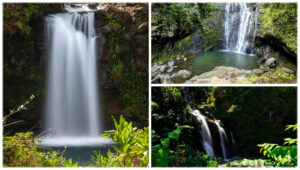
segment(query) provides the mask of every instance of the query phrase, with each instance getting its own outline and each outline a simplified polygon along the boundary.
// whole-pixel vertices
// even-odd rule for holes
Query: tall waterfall
[[[79,138],[91,137],[100,138],[101,128],[99,120],[98,94],[97,83],[96,54],[96,34],[94,26],[94,12],[90,11],[80,12],[76,10],[72,10],[68,13],[65,13],[52,15],[46,18],[46,46],[49,59],[48,85],[48,92],[46,101],[45,120],[44,126],[45,130],[51,129],[55,134],[47,140],[41,141],[47,144],[76,144],[76,142],[80,142]],[[66,6],[66,9],[72,9],[70,6]]]
[[[256,31],[257,27],[258,15],[257,7],[248,7],[246,3],[226,3],[225,10],[224,33],[224,46],[225,50],[241,53],[252,53],[252,49],[254,46],[254,42],[257,30]]]
[[[225,131],[220,125],[219,121],[215,121],[216,126],[217,125],[219,133],[221,144],[223,156],[223,159],[227,159],[227,150],[226,143],[228,139],[227,138]]]
[[[207,154],[212,156],[213,157],[215,156],[214,152],[212,139],[211,135],[210,130],[206,121],[206,118],[201,114],[199,110],[194,110],[192,113],[197,119],[201,124],[201,132],[200,132],[202,135],[202,144],[204,149],[206,153]]]

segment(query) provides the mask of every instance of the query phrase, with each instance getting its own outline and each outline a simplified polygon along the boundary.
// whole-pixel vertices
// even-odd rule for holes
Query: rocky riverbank
[[[217,66],[212,70],[199,75],[192,76],[192,72],[188,70],[180,70],[176,72],[172,71],[177,68],[176,64],[187,61],[187,57],[181,56],[177,56],[176,59],[171,59],[165,63],[158,65],[153,66],[151,70],[152,76],[152,83],[172,84],[173,83],[196,84],[230,84],[235,83],[242,84],[265,83],[273,83],[277,84],[284,83],[296,83],[296,71],[292,69],[285,67],[283,63],[279,63],[279,61],[272,57],[270,57],[264,60],[259,60],[260,66],[258,69],[248,70],[225,66]]]

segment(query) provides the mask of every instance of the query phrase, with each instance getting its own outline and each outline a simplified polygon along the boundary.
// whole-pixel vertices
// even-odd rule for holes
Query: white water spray
[[[217,125],[219,133],[221,144],[223,156],[223,159],[227,159],[227,152],[226,141],[228,140],[227,137],[227,136],[223,127],[221,127],[219,121],[215,121],[216,126]]]
[[[199,110],[194,110],[192,113],[197,119],[201,124],[201,132],[199,132],[202,136],[202,144],[204,149],[206,153],[207,154],[213,157],[214,157],[215,154],[214,154],[212,138],[211,135],[210,130],[206,121],[206,118],[201,114]]]
[[[258,14],[257,7],[254,11],[252,7],[247,7],[247,3],[226,3],[225,10],[224,34],[224,46],[225,50],[241,53],[251,53],[251,50],[247,50],[247,48],[251,49],[254,45],[254,41],[255,39],[257,26]]]
[[[89,144],[88,140],[83,140],[87,138],[100,138],[101,128],[99,119],[98,94],[97,84],[96,53],[96,34],[94,26],[94,11],[84,12],[75,9],[67,13],[52,15],[46,18],[46,47],[48,51],[49,60],[48,93],[46,102],[45,125],[44,127],[46,130],[51,129],[55,134],[42,140],[42,144],[51,145],[76,145],[76,138],[81,140],[80,144]],[[66,9],[73,9],[69,6],[66,6]],[[95,142],[95,140],[90,140]]]

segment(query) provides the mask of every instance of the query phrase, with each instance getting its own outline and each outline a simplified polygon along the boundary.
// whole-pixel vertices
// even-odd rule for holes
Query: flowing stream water
[[[215,121],[216,126],[217,125],[219,133],[221,144],[223,156],[223,159],[227,159],[227,154],[228,156],[227,152],[227,148],[226,145],[227,145],[226,143],[228,139],[227,138],[224,128],[220,126],[220,125],[219,121]]]
[[[192,113],[197,119],[200,124],[201,122],[201,131],[199,132],[202,136],[202,144],[204,149],[206,153],[207,154],[212,156],[213,157],[215,156],[214,152],[212,139],[211,135],[210,130],[206,121],[206,118],[201,114],[199,110],[194,110]]]
[[[228,141],[228,137],[227,137],[225,129],[220,125],[220,120],[212,120],[211,122],[215,124],[217,126],[220,139],[220,144],[222,151],[223,162],[224,161],[228,161],[236,158],[240,158],[235,156],[237,156],[237,144],[233,136],[232,132],[230,132],[231,140],[231,141]],[[202,113],[198,110],[193,110],[192,113],[196,118],[200,125],[201,125],[198,131],[201,135],[202,136],[201,141],[202,146],[206,154],[207,154],[213,157],[216,155],[214,149],[213,145],[214,146],[213,142],[214,140],[211,134],[211,131],[209,127],[205,116],[201,114]],[[229,150],[228,146],[229,142],[231,142],[232,151]],[[230,152],[233,157],[230,157]]]
[[[224,33],[224,48],[229,51],[241,53],[252,53],[252,49],[254,45],[254,42],[257,30],[258,12],[256,7],[248,7],[246,3],[226,3],[225,10]]]
[[[42,138],[42,145],[58,146],[67,145],[97,145],[102,142],[107,142],[110,140],[100,140],[101,129],[99,101],[99,92],[97,88],[96,46],[96,34],[94,24],[94,12],[86,8],[76,8],[66,5],[65,8],[68,12],[51,15],[46,18],[46,47],[49,58],[48,85],[48,89],[44,121],[44,130],[50,130],[55,134]]]

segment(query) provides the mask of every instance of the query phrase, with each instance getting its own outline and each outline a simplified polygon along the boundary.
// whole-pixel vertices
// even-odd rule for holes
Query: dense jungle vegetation
[[[157,167],[215,167],[219,166],[236,167],[293,167],[297,166],[297,138],[296,134],[297,124],[297,89],[292,87],[212,87],[191,87],[187,88],[179,87],[152,87],[152,166]],[[199,133],[199,123],[191,112],[197,109],[206,117],[213,140],[213,147],[216,157],[206,155],[201,142],[202,137]],[[225,162],[222,159],[222,153],[219,134],[214,123],[216,119],[220,120],[222,125],[225,129],[228,138],[233,135],[237,144],[237,149],[231,153],[231,157],[238,156],[238,159]],[[233,149],[232,144],[227,144],[229,149]]]
[[[297,54],[297,4],[295,3],[264,3],[261,5],[265,8],[261,9],[260,10],[261,14],[260,19],[261,24],[262,22],[261,33],[262,31],[262,36],[269,35],[273,35],[271,36],[277,37],[282,40],[293,53]]]
[[[189,46],[190,42],[190,35],[198,31],[204,34],[203,38],[204,38],[208,41],[204,43],[207,45],[207,51],[212,46],[214,46],[218,40],[213,41],[209,38],[216,38],[219,33],[213,26],[205,24],[219,9],[214,4],[208,3],[153,3],[151,17],[152,15],[152,41],[153,47],[152,62],[155,63],[166,60],[171,57],[175,57],[175,54],[168,55],[164,53],[164,46],[170,44],[171,47],[178,51],[184,50],[184,46]],[[156,56],[156,53],[162,54],[160,56]],[[174,45],[176,41],[178,41],[177,45]]]

